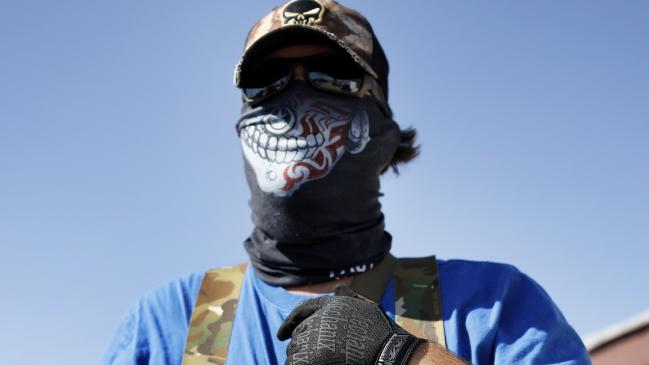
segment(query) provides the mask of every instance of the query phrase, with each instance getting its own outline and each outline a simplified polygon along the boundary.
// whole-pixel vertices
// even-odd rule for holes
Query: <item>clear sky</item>
[[[0,246],[0,352],[5,363],[90,364],[98,362],[122,314],[142,293],[180,275],[247,260],[241,243],[251,229],[239,144],[234,129],[241,99],[231,80],[248,28],[275,3],[265,0],[191,0],[87,1],[1,0],[0,5]],[[426,255],[506,262],[516,265],[545,287],[582,336],[649,308],[649,41],[649,2],[581,0],[553,1],[349,1],[343,2],[362,11],[370,19],[391,61],[390,99],[399,124],[418,128],[423,154],[397,177],[384,178],[384,208],[396,255]]]

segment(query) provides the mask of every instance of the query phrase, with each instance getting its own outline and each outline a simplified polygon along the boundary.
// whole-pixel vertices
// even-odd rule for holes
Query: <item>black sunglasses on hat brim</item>
[[[247,81],[240,84],[243,100],[253,105],[259,104],[283,92],[295,78],[295,71],[298,66],[302,68],[303,72],[302,78],[313,88],[322,91],[339,95],[362,98],[368,96],[375,100],[387,116],[391,114],[381,88],[376,79],[364,72],[350,61],[346,55],[334,54],[324,54],[295,59],[291,58],[270,59],[262,62],[250,70]]]
[[[242,90],[243,100],[252,104],[259,103],[285,90],[293,79],[293,67],[297,64],[304,63],[307,69],[304,79],[313,87],[319,90],[336,94],[362,98],[368,96],[377,102],[384,114],[391,117],[392,113],[388,103],[386,94],[388,65],[381,47],[374,37],[372,48],[376,50],[373,54],[382,62],[377,62],[379,74],[347,44],[331,33],[323,29],[303,26],[292,26],[273,30],[248,45],[240,61],[235,69],[235,85]],[[329,47],[335,50],[335,54],[311,55],[304,60],[294,58],[291,64],[278,68],[265,66],[270,60],[269,55],[280,49],[300,45],[320,45]],[[257,71],[271,69],[269,74]]]

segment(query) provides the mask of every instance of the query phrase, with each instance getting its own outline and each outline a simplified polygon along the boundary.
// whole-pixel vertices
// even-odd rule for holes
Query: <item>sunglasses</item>
[[[376,80],[351,61],[347,55],[317,55],[304,58],[294,59],[286,58],[268,59],[249,71],[247,81],[240,86],[244,100],[254,105],[262,102],[284,91],[294,79],[295,68],[300,66],[304,72],[304,80],[315,89],[330,93],[361,98],[368,95],[378,102],[382,109],[387,115],[391,114],[383,93],[382,89]]]

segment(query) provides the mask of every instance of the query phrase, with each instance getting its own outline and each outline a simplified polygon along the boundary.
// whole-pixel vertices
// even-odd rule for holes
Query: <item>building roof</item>
[[[603,330],[585,337],[584,342],[589,352],[595,351],[617,340],[642,330],[649,327],[649,310],[646,311],[624,321],[615,324]]]

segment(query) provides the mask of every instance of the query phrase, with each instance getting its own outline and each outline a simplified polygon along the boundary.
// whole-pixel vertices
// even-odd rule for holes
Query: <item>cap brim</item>
[[[352,60],[359,64],[359,66],[371,75],[376,78],[377,76],[376,72],[352,50],[341,41],[336,38],[335,35],[317,27],[301,25],[289,25],[274,30],[261,37],[246,50],[243,55],[235,70],[235,85],[239,86],[245,83],[247,72],[253,60],[257,60],[281,48],[297,45],[325,45],[337,48],[349,54]]]

